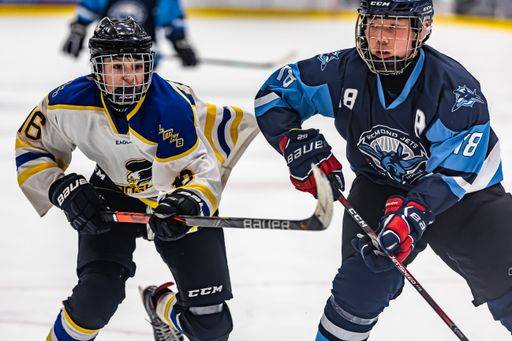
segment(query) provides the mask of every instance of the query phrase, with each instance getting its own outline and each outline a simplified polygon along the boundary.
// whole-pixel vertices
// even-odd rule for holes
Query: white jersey
[[[222,191],[232,168],[250,142],[259,132],[254,116],[234,106],[218,106],[200,101],[188,86],[167,81],[155,74],[147,94],[126,115],[113,113],[90,76],[80,77],[52,91],[29,115],[18,132],[16,140],[16,160],[19,184],[22,190],[39,214],[44,215],[52,205],[48,198],[48,191],[51,184],[63,175],[70,162],[73,149],[78,148],[91,160],[95,162],[118,188],[126,194],[140,199],[150,206],[154,206],[156,197],[179,188],[195,192],[202,200],[202,214],[211,215],[217,210]]]

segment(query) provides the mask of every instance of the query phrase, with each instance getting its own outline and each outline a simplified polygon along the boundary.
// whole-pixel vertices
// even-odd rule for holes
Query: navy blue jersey
[[[125,18],[129,16],[133,17],[144,29],[151,37],[155,38],[155,27],[161,27],[165,28],[168,34],[175,34],[182,35],[184,30],[184,22],[183,24],[184,15],[179,0],[81,0],[77,12],[77,20],[83,24],[87,25],[106,16],[117,18]]]
[[[337,131],[347,141],[346,156],[354,172],[380,184],[384,184],[407,190],[409,198],[422,202],[437,215],[454,204],[466,194],[486,188],[503,180],[498,139],[490,126],[487,102],[481,91],[479,82],[456,61],[425,45],[421,50],[413,70],[399,96],[392,103],[387,103],[379,76],[371,72],[358,54],[355,48],[319,55],[309,59],[285,66],[271,75],[256,95],[255,110],[259,126],[265,137],[277,151],[281,135],[293,128],[300,128],[303,121],[316,114],[334,118]]]

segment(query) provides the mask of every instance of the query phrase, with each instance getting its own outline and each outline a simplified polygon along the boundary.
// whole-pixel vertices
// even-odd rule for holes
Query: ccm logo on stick
[[[372,6],[389,6],[390,4],[390,2],[378,1],[373,1],[369,4]]]
[[[209,294],[219,293],[222,291],[223,287],[222,285],[218,285],[220,286],[215,286],[198,289],[188,291],[188,297],[193,297],[211,295]]]

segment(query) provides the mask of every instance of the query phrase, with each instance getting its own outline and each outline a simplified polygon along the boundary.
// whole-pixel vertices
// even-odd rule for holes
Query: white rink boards
[[[15,132],[27,114],[46,93],[60,84],[88,72],[87,56],[76,62],[59,54],[59,48],[67,30],[67,20],[63,18],[2,18],[0,25],[0,66],[0,119],[1,164],[0,177],[3,187],[0,209],[2,220],[0,243],[0,340],[43,340],[56,316],[61,301],[67,297],[76,282],[75,267],[77,237],[62,213],[55,209],[41,220],[17,187],[13,149]],[[336,205],[333,223],[326,232],[251,231],[225,231],[235,299],[229,302],[235,325],[231,341],[313,341],[331,283],[340,261],[341,207]],[[353,45],[353,23],[344,21],[298,21],[190,19],[191,38],[203,56],[261,61],[273,60],[296,49],[298,59]],[[493,126],[501,140],[506,190],[512,190],[512,114],[509,109],[511,103],[510,60],[512,53],[512,33],[438,25],[429,44],[462,62],[481,82],[483,91],[490,105]],[[221,215],[304,218],[316,205],[313,199],[292,189],[288,181],[287,169],[277,153],[259,135],[233,172],[221,204]],[[428,249],[416,259],[409,269],[471,340],[505,340],[511,336],[498,323],[493,321],[485,306],[472,308],[470,292],[462,281]],[[164,77],[190,84],[201,98],[221,104],[237,104],[251,111],[253,96],[272,70],[252,70],[207,66],[192,70],[181,69],[175,61],[166,61],[159,71]],[[138,296],[137,285],[159,283],[169,280],[169,272],[150,243],[140,240],[134,257],[138,267],[136,277],[127,281],[125,300],[97,340],[151,340],[151,330]],[[383,313],[370,340],[456,340],[451,332],[407,282],[403,294]],[[343,157],[344,145],[329,119],[316,118],[306,125],[321,128],[345,165],[345,173],[349,183],[353,177]],[[76,152],[70,170],[89,175],[94,165]]]

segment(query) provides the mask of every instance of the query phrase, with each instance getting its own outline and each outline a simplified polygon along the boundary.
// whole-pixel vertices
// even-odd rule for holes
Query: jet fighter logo
[[[462,107],[470,107],[472,108],[475,103],[479,103],[484,104],[484,100],[477,94],[477,90],[472,90],[465,85],[459,87],[453,91],[456,97],[454,106],[452,108],[452,112],[456,111]]]

